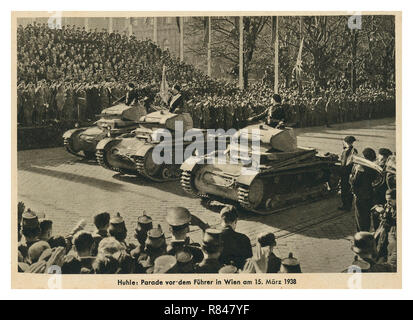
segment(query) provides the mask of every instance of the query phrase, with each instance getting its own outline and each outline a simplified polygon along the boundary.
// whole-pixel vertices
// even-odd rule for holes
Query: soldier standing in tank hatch
[[[285,111],[281,104],[282,99],[280,95],[278,94],[274,94],[272,98],[272,102],[270,106],[263,112],[262,113],[252,117],[248,118],[247,121],[250,122],[260,121],[264,120],[267,125],[274,127],[278,125],[281,122],[285,121],[286,115],[285,116]]]
[[[342,206],[337,209],[345,211],[350,211],[352,206],[352,201],[353,197],[351,191],[349,182],[349,178],[353,167],[352,157],[357,154],[357,149],[354,148],[353,143],[357,140],[352,136],[346,136],[343,141],[343,151],[341,157],[340,183]]]
[[[181,112],[184,105],[184,99],[181,93],[181,88],[179,84],[175,84],[172,88],[172,95],[168,101],[169,109],[170,112],[173,113],[177,113]]]

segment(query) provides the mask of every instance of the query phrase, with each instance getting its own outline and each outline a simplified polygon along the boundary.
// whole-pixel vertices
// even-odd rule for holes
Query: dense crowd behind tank
[[[134,37],[103,31],[87,31],[78,27],[64,27],[60,29],[51,29],[45,24],[35,24],[23,26],[19,26],[17,34],[17,52],[18,56],[17,73],[17,112],[19,126],[41,126],[65,122],[84,122],[96,120],[95,115],[125,95],[128,83],[134,83],[141,97],[141,102],[149,109],[151,105],[163,105],[162,99],[158,96],[162,74],[162,68],[166,65],[166,77],[169,84],[180,83],[185,99],[185,110],[193,116],[195,127],[206,128],[241,128],[247,118],[263,110],[270,105],[273,92],[271,80],[266,77],[250,85],[248,89],[242,91],[238,89],[234,81],[210,78],[192,66],[181,62],[149,40],[141,41]],[[395,114],[395,87],[393,82],[385,89],[372,82],[362,83],[353,93],[347,79],[343,77],[328,82],[327,89],[321,89],[313,83],[306,83],[300,93],[295,84],[288,87],[284,84],[280,84],[280,92],[289,122],[299,127],[312,126],[391,116]]]

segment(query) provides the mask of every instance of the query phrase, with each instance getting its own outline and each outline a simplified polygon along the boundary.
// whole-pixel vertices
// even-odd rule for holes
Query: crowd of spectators
[[[262,111],[270,105],[273,92],[271,84],[264,79],[260,82],[250,84],[248,89],[241,91],[231,81],[212,79],[190,65],[180,62],[149,40],[139,41],[134,36],[95,30],[87,31],[83,28],[74,26],[64,26],[60,29],[51,29],[45,24],[33,24],[19,26],[17,33],[17,93],[18,123],[23,126],[37,126],[55,122],[95,120],[95,115],[124,96],[128,83],[134,83],[142,99],[151,104],[163,104],[158,94],[161,82],[163,66],[166,66],[166,76],[169,83],[179,83],[185,98],[185,111],[191,113],[196,126],[203,128],[234,128],[242,127],[248,117]],[[280,92],[289,122],[302,127],[382,117],[394,115],[395,109],[394,87],[384,90],[369,84],[362,85],[353,93],[345,78],[340,81],[329,82],[327,90],[311,84],[305,84],[301,91],[294,87],[281,87]]]
[[[221,226],[211,227],[182,207],[167,208],[166,221],[170,227],[168,237],[159,225],[144,213],[137,220],[133,243],[128,241],[128,231],[120,214],[112,215],[106,212],[97,214],[93,219],[95,232],[86,231],[86,222],[81,220],[68,235],[54,235],[53,230],[53,222],[44,215],[38,214],[19,203],[18,208],[19,225],[18,271],[26,273],[47,273],[60,272],[64,274],[112,274],[195,273],[301,273],[300,262],[291,254],[282,260],[274,253],[277,243],[275,235],[271,233],[262,233],[258,237],[254,255],[250,239],[246,235],[236,231],[238,219],[237,210],[231,206],[225,206],[221,211]],[[202,231],[202,239],[200,243],[193,242],[189,235],[189,225],[200,227]]]

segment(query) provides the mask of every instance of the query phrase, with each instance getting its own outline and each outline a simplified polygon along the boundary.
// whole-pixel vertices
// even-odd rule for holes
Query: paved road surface
[[[18,199],[34,210],[44,212],[54,223],[54,234],[66,234],[82,217],[88,221],[87,230],[93,230],[92,215],[104,211],[112,213],[120,212],[124,217],[129,231],[128,238],[132,240],[137,218],[145,211],[164,229],[169,237],[169,231],[164,221],[166,208],[172,206],[185,206],[193,213],[211,225],[216,225],[220,222],[218,213],[202,206],[199,200],[188,195],[182,191],[178,184],[174,182],[161,184],[128,176],[122,176],[102,168],[92,162],[86,162],[66,153],[63,148],[46,149],[22,151],[18,153]],[[353,255],[349,249],[349,238],[355,231],[353,213],[342,213],[336,210],[340,202],[337,196],[317,202],[305,205],[265,217],[242,213],[237,230],[246,233],[254,244],[258,233],[265,231],[274,231],[278,238],[278,256],[285,257],[291,252],[300,259],[303,272],[339,272],[352,262]],[[395,150],[395,119],[381,119],[338,125],[328,128],[317,127],[297,130],[299,145],[316,148],[323,152],[340,153],[342,148],[341,140],[347,135],[354,135],[357,139],[356,146],[360,151],[365,147],[369,146],[375,149],[385,147]],[[194,227],[191,231],[191,238],[200,241],[200,232]]]

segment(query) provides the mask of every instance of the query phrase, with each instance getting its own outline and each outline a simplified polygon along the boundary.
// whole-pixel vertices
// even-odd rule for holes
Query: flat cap
[[[190,223],[191,219],[191,214],[188,209],[181,207],[174,207],[167,210],[166,220],[169,225],[172,226],[181,226]]]
[[[217,246],[222,244],[222,240],[221,238],[222,234],[222,230],[210,228],[205,230],[202,242],[205,245],[215,245]]]

